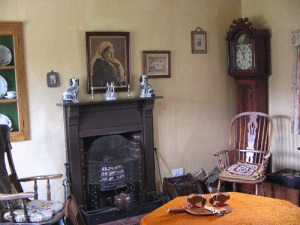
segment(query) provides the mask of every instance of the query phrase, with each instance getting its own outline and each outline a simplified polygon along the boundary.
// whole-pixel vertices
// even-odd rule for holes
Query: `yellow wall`
[[[269,81],[269,114],[272,116],[290,116],[291,100],[292,57],[292,48],[290,44],[291,31],[300,29],[300,0],[242,0],[242,17],[248,17],[256,28],[266,28],[270,30],[271,36],[271,68],[272,72]],[[274,139],[275,143],[279,145],[273,145],[273,171],[287,167],[300,170],[299,158],[300,160],[300,151],[295,150],[300,144],[300,139],[298,135],[282,135],[281,130],[277,129],[275,132],[275,139],[279,131],[281,140]],[[288,133],[291,127],[286,127],[286,132],[282,133]],[[284,147],[280,150],[278,146]],[[276,119],[273,120],[276,124]]]
[[[242,12],[243,17],[249,17],[249,18],[257,28],[265,28],[270,30],[271,36],[271,62],[272,73],[269,80],[269,112],[274,115],[277,114],[290,115],[290,98],[292,66],[292,49],[290,45],[290,36],[292,31],[300,29],[300,0],[275,0],[271,1],[251,0],[242,0]]]
[[[80,78],[79,101],[89,100],[86,89],[87,76],[86,67],[85,31],[125,31],[131,33],[131,71],[134,95],[139,95],[138,77],[142,74],[142,50],[170,50],[172,55],[172,79],[151,79],[150,83],[154,88],[156,94],[165,97],[156,101],[154,113],[155,145],[158,150],[162,176],[171,176],[171,169],[182,167],[193,173],[198,169],[203,168],[208,172],[218,164],[212,153],[227,146],[227,129],[229,121],[235,113],[235,81],[227,75],[227,48],[225,38],[233,19],[246,16],[257,21],[262,21],[264,26],[272,29],[272,61],[276,52],[279,56],[284,45],[285,56],[272,62],[273,73],[270,84],[270,114],[289,114],[289,103],[285,100],[289,98],[290,66],[289,45],[283,42],[288,40],[289,33],[299,22],[299,1],[280,1],[281,7],[291,11],[280,12],[276,4],[268,4],[269,0],[254,1],[259,7],[255,8],[250,0],[141,0],[16,0],[1,0],[0,21],[24,21],[25,55],[29,102],[29,109],[31,137],[29,141],[13,143],[13,152],[18,172],[21,177],[35,174],[64,173],[65,150],[62,108],[55,106],[61,99],[62,93],[68,86],[68,79],[74,76]],[[191,32],[200,27],[208,33],[207,54],[191,54]],[[46,84],[46,75],[52,69],[60,74],[60,86],[56,88],[48,88]],[[61,181],[53,183],[55,197],[63,198]],[[274,44],[275,34],[280,34],[280,45]],[[104,99],[104,95],[97,95],[97,99]],[[276,13],[281,18],[276,21]],[[286,28],[286,23],[290,23],[290,27]],[[282,36],[285,29],[286,38]],[[121,93],[118,97],[125,96]]]

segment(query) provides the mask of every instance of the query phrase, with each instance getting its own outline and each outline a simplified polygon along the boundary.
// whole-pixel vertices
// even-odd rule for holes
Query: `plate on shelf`
[[[6,94],[7,90],[7,83],[5,79],[0,74],[0,98],[4,98],[2,97]]]
[[[5,98],[11,100],[11,99],[15,99],[17,97],[15,96],[10,96],[12,97],[4,96]]]
[[[0,45],[0,66],[5,66],[9,65],[10,61],[11,63],[12,58],[12,54],[10,50],[5,46],[4,45]]]
[[[4,124],[8,125],[8,126],[11,130],[12,124],[12,123],[10,119],[5,115],[4,114],[0,114],[0,124]]]

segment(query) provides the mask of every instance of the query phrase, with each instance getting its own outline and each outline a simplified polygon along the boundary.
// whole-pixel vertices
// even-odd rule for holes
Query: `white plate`
[[[5,79],[0,75],[0,98],[4,98],[2,97],[6,94],[7,90],[7,83]]]
[[[4,114],[0,114],[0,124],[4,124],[8,125],[8,126],[11,130],[12,124],[12,123],[10,119],[5,115]]]
[[[13,99],[17,97],[15,96],[7,97],[9,96],[3,96],[7,99]]]
[[[9,65],[10,61],[11,63],[12,58],[12,54],[10,50],[5,46],[4,45],[0,45],[0,66],[5,66]]]

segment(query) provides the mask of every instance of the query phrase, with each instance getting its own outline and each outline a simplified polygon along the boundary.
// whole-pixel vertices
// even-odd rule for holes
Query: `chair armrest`
[[[9,194],[0,193],[0,200],[3,201],[17,200],[22,199],[33,198],[34,196],[34,192],[23,192],[19,193]]]
[[[25,182],[39,180],[43,180],[58,179],[62,177],[62,174],[53,174],[49,175],[40,175],[28,177],[18,179],[20,183],[21,182]]]
[[[214,153],[215,154],[213,155],[218,157],[219,167],[222,172],[230,163],[230,158],[229,156],[231,151],[235,151],[235,149],[224,149],[226,150],[222,150],[218,152]]]
[[[270,153],[270,152],[258,150],[244,149],[225,149],[227,150],[223,150],[213,154],[215,155],[213,156],[218,156],[218,155],[234,151],[247,152],[259,153],[264,154],[266,155]]]
[[[264,157],[265,160],[269,160],[270,156],[271,156],[271,152],[268,152]]]
[[[222,150],[218,152],[214,153],[214,156],[218,156],[225,153],[236,150],[234,149],[224,149],[226,150]]]
[[[34,188],[33,186],[34,192],[34,199],[38,199],[38,191],[37,193],[38,188],[37,181],[40,180],[46,180],[47,197],[47,201],[51,201],[51,197],[50,182],[51,179],[58,179],[62,177],[62,174],[54,174],[50,175],[42,175],[34,176],[18,179],[19,182],[24,182],[33,181],[34,183]]]
[[[258,155],[258,157],[255,157],[255,160],[260,160],[261,161],[256,163],[260,163],[266,168],[268,161],[271,155],[272,154],[268,151],[255,150],[245,149],[226,149],[228,150],[219,151],[213,155],[218,157],[219,167],[222,171],[223,170],[228,167],[240,160],[245,160],[244,155],[245,157],[246,153],[252,153]]]
[[[14,212],[14,205],[15,205],[12,201],[14,200],[19,202],[21,207],[23,210],[25,220],[26,224],[29,222],[29,218],[27,209],[26,204],[29,198],[33,198],[34,196],[34,192],[19,192],[21,193],[8,194],[0,193],[0,200],[2,201],[6,201],[6,205],[7,209],[10,214],[13,224],[16,223],[16,217],[15,219],[16,214]],[[4,222],[2,220],[1,218],[1,222]],[[2,224],[4,223],[0,223]]]
[[[267,167],[269,159],[271,155],[271,152],[269,152],[264,156],[262,164],[264,168],[263,173],[264,176],[267,168]]]

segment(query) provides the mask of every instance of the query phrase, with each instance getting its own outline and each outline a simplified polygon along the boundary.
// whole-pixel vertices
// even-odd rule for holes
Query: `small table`
[[[186,213],[168,214],[167,211],[170,208],[180,208],[186,201],[186,197],[182,196],[178,197],[167,203],[145,216],[141,220],[140,225],[181,225],[186,224],[193,225],[206,224],[208,225],[213,224],[217,225],[224,224],[236,225],[247,224],[254,224],[275,225],[279,224],[292,225],[296,225],[300,224],[300,208],[290,202],[283,200],[260,196],[235,192],[228,192],[230,198],[227,202],[233,209],[233,211],[222,216],[211,215],[207,216],[199,216]],[[208,200],[211,194],[205,194],[206,199]]]

